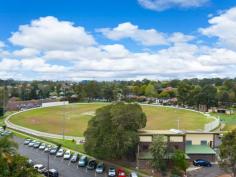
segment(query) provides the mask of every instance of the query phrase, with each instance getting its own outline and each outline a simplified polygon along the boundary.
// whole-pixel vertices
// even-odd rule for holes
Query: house
[[[216,153],[213,149],[219,145],[218,143],[219,133],[215,132],[190,131],[184,131],[173,129],[170,130],[140,130],[139,133],[139,137],[140,141],[138,147],[137,160],[139,164],[139,166],[147,166],[152,158],[152,156],[149,150],[149,148],[155,136],[159,135],[163,135],[165,139],[167,142],[168,148],[182,150],[186,155],[186,159],[190,160],[191,161],[197,159],[204,159],[212,162],[216,161]]]

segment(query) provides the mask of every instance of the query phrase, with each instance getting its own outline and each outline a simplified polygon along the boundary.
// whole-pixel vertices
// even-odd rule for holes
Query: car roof
[[[58,171],[54,169],[49,169],[49,171],[54,173]]]

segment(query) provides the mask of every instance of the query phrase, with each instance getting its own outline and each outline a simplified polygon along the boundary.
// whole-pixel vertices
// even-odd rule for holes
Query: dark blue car
[[[198,160],[194,160],[193,163],[194,166],[198,166],[211,167],[212,165],[209,161],[201,159],[196,159]]]

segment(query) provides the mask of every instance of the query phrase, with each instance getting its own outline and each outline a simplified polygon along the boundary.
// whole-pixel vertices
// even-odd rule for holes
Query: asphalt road
[[[95,171],[86,170],[86,168],[82,168],[78,167],[78,163],[72,164],[74,163],[69,163],[71,162],[60,157],[56,157],[55,155],[49,155],[49,168],[53,168],[55,169],[59,172],[59,176],[62,177],[107,177],[107,175],[106,173],[102,174],[96,174]],[[23,145],[24,139],[16,137],[14,137],[14,140],[19,144],[18,153],[29,158],[33,160],[34,163],[38,163],[42,164],[47,167],[48,161],[48,153],[46,153],[38,149],[34,149],[34,148]]]
[[[215,164],[211,167],[202,167],[198,169],[188,173],[188,177],[217,177],[226,173],[221,169],[220,169],[218,165]]]

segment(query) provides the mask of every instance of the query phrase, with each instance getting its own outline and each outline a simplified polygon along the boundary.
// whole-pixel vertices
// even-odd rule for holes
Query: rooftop
[[[216,154],[216,152],[210,147],[206,145],[186,145],[186,154]]]

